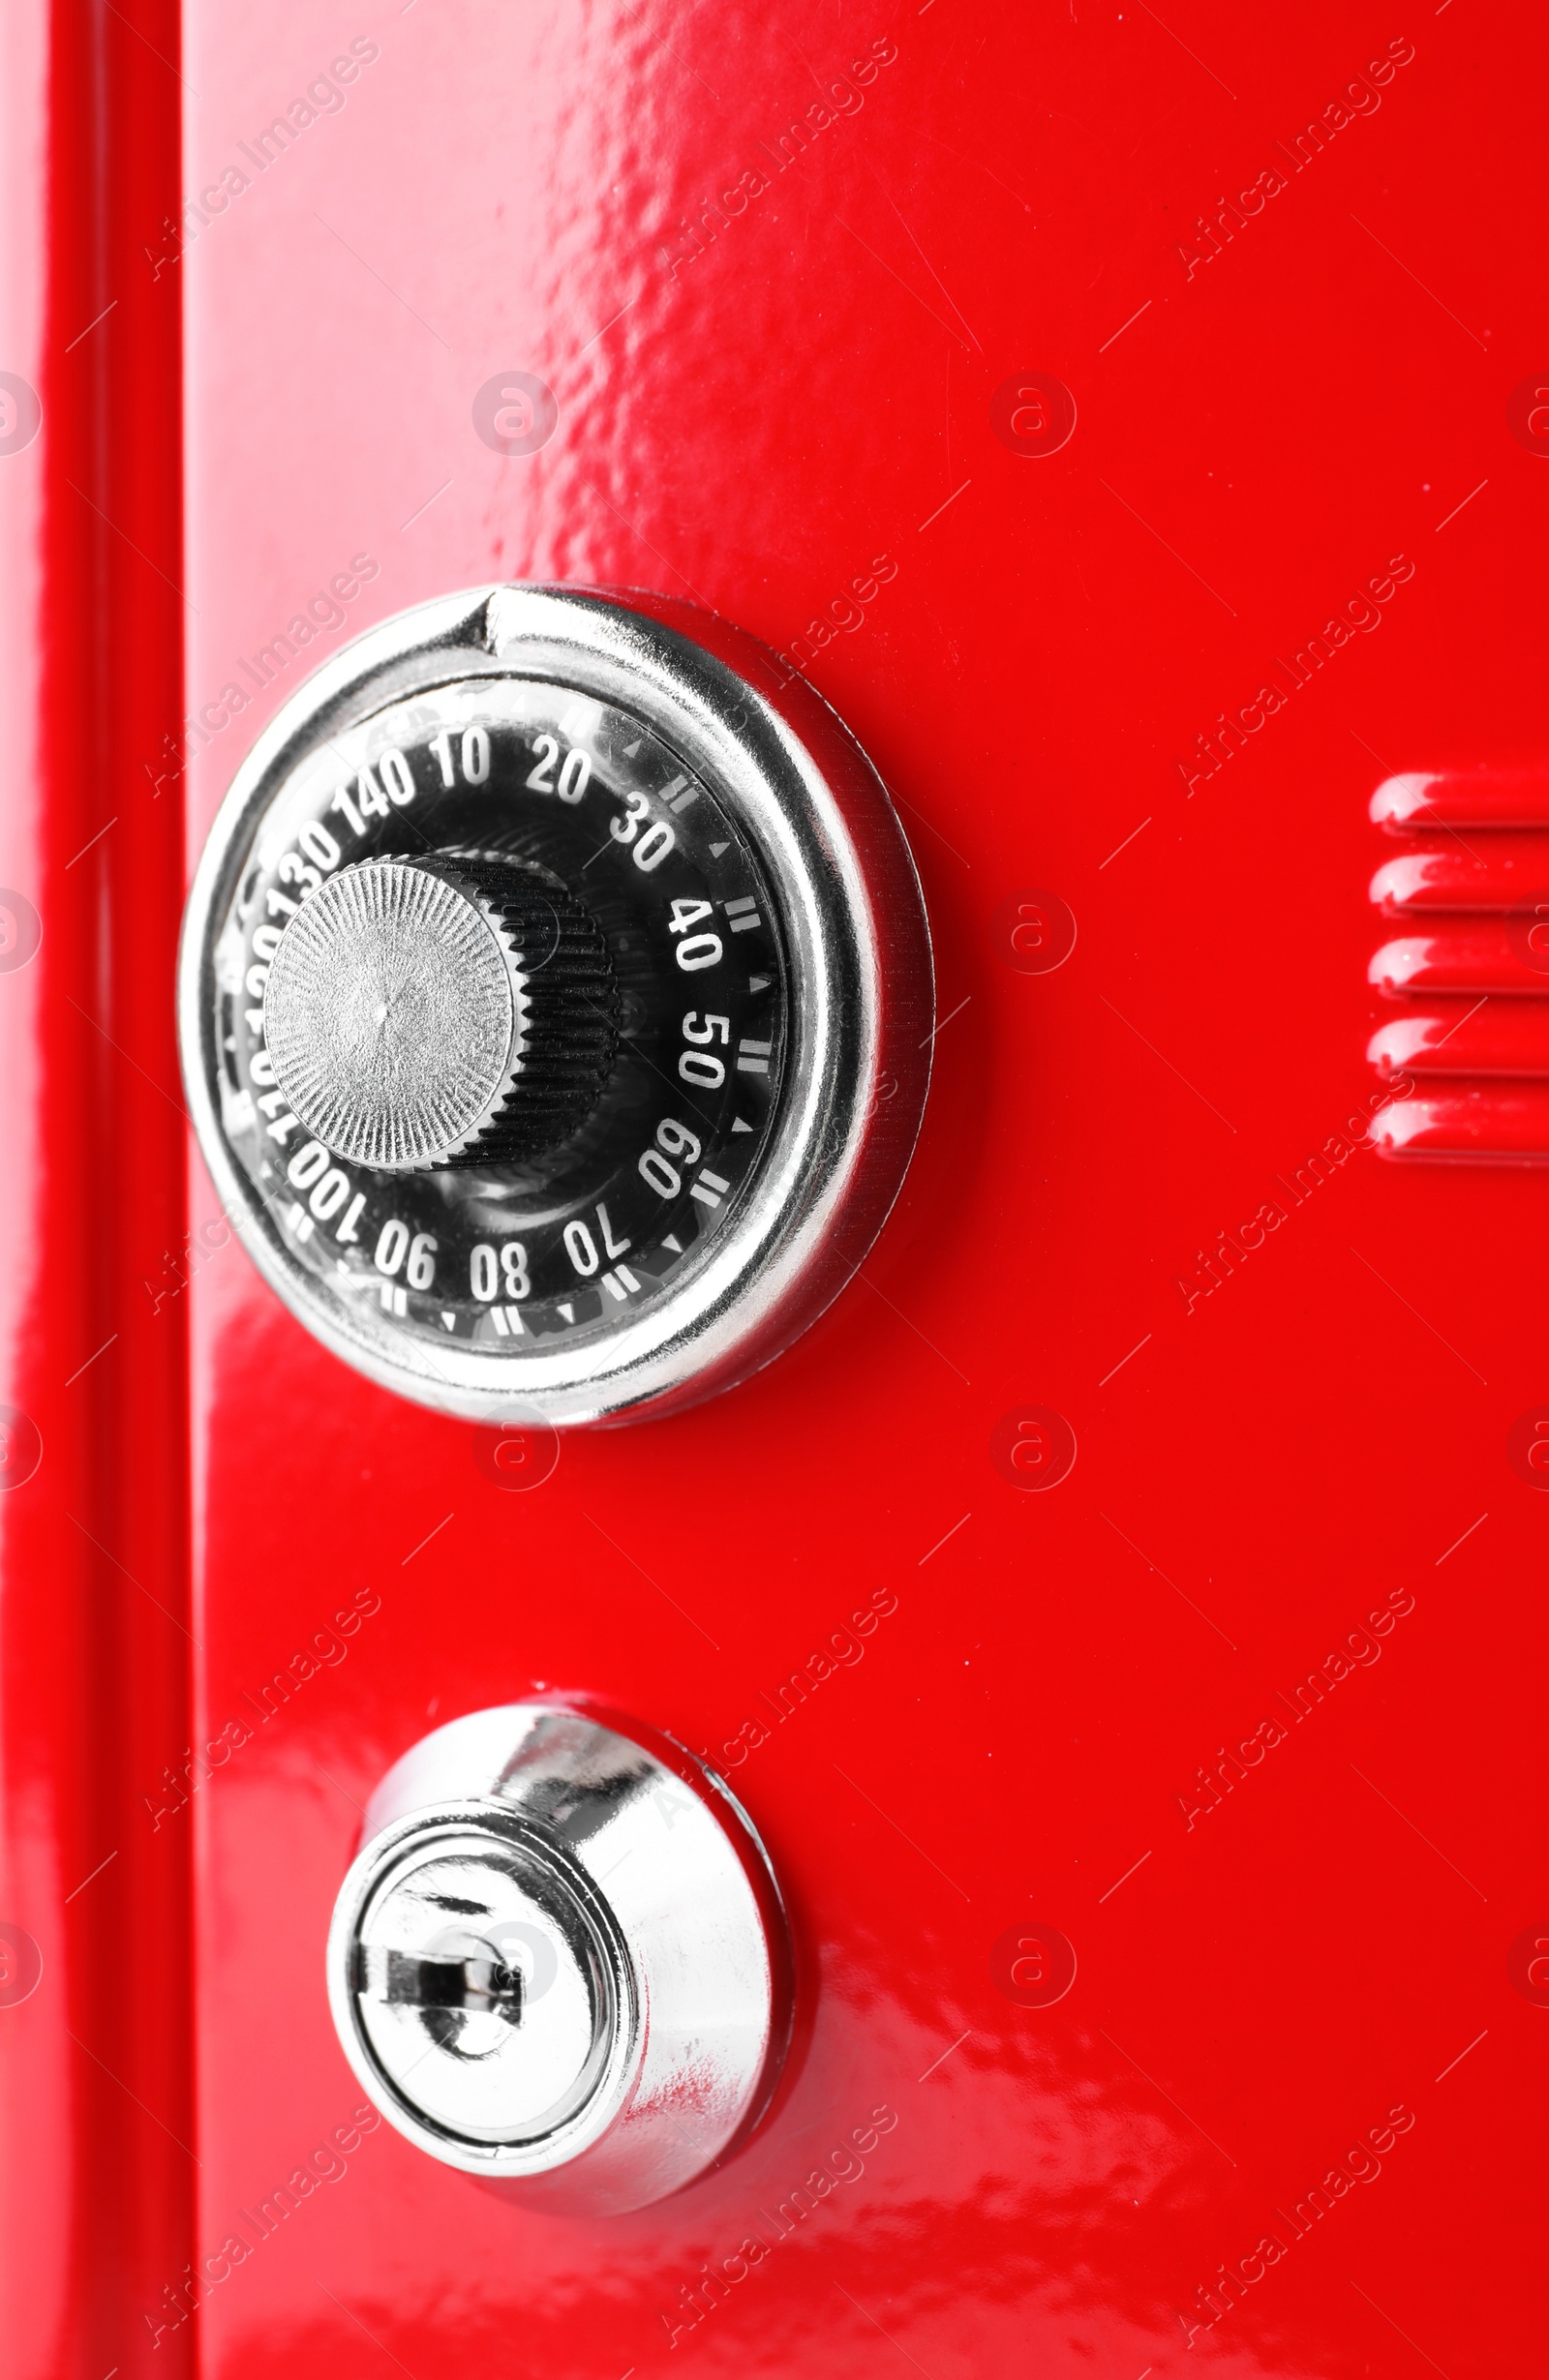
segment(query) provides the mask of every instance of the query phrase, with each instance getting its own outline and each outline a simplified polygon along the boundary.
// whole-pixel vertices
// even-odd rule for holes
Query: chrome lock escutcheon
[[[753,2127],[774,2090],[791,2027],[791,1958],[783,1912],[770,1863],[744,1813],[710,1771],[665,1739],[549,1704],[515,1704],[471,1714],[424,1738],[384,1777],[367,1811],[364,1843],[339,1892],[327,1951],[330,2004],[345,2052],[369,2096],[403,2135],[444,2163],[505,2184],[528,2202],[559,2213],[623,2213],[675,2191],[724,2157]]]

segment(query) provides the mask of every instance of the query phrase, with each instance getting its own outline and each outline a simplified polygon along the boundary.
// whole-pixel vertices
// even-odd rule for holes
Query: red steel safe
[[[1549,501],[1540,20],[1529,10],[1045,6],[498,9],[481,0],[241,13],[21,0],[7,39],[0,462],[10,758],[0,856],[7,1271],[0,1454],[0,1958],[6,2367],[32,2380],[385,2373],[1102,2375],[1537,2373],[1549,1887],[1540,1840],[1549,1381],[1525,1325],[1549,1288],[1549,791],[1534,507]],[[710,651],[725,752],[760,733],[852,787],[870,954],[837,1030],[871,1016],[853,1129],[890,1150],[864,1213],[823,1223],[824,1284],[776,1339],[656,1410],[543,1405],[523,1421],[398,1384],[279,1295],[335,1228],[324,1174],[289,1174],[260,1271],[178,1048],[173,977],[186,891],[221,808],[304,717],[342,753],[359,654],[403,700],[405,636],[454,638],[468,670],[583,615],[620,651]],[[688,2084],[659,2094],[664,2181],[607,2213],[439,2156],[382,2114],[329,2013],[328,1927],[356,1851],[463,1721],[514,1707],[617,1729],[660,1788],[661,1847],[706,1832],[768,1953],[758,2066],[710,2152],[671,2150],[702,2115]],[[396,801],[473,798],[493,730],[433,701],[403,743],[352,744],[318,878]],[[534,1970],[386,1949],[381,2007],[439,2042],[540,2021]],[[779,1028],[683,1025],[682,1081],[774,1101],[758,1068],[822,1008],[788,918]],[[551,1360],[498,1234],[444,1314],[447,1365]],[[711,765],[697,828],[668,782],[595,832],[632,898],[727,808]],[[422,1243],[397,1222],[329,1258],[392,1346]],[[754,893],[682,898],[666,976],[711,941],[752,961]],[[504,726],[567,800],[606,738]],[[603,1331],[620,1207],[564,1243]],[[275,1056],[284,933],[334,895],[291,878],[261,950]],[[724,1160],[682,1122],[643,1150],[648,1186]],[[668,1923],[686,1994],[705,1961]]]

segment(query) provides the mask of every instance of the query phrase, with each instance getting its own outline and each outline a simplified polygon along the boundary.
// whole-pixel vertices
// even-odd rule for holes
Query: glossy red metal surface
[[[156,769],[181,689],[179,318],[175,293],[147,273],[137,240],[176,200],[176,10],[149,6],[133,29],[115,13],[65,6],[11,12],[0,98],[5,289],[0,421],[5,778],[0,824],[0,1004],[6,1258],[0,1431],[0,2287],[7,2362],[15,2370],[90,2380],[147,2364],[141,2311],[194,2252],[189,1834],[153,1823],[162,1771],[186,1762],[193,1640],[189,1624],[184,1125],[169,1002],[182,870],[178,792]],[[188,2342],[176,2341],[156,2368],[191,2369]]]
[[[1373,1149],[1465,1127],[1405,1074],[1377,1088],[1363,1052],[1395,1011],[1372,986],[1373,789],[1405,770],[1389,828],[1542,826],[1540,469],[1543,25],[1451,8],[1390,23],[1325,3],[1270,26],[1207,0],[1174,11],[623,11],[220,12],[192,0],[185,55],[189,215],[139,272],[187,306],[190,855],[248,740],[315,657],[402,605],[500,574],[643,586],[714,608],[789,656],[844,715],[894,788],[926,881],[943,1019],[920,1156],[863,1276],[792,1352],[747,1386],[677,1421],[570,1437],[542,1486],[508,1494],[477,1468],[470,1429],[408,1407],[340,1369],[221,1246],[192,1284],[198,1742],[220,1761],[167,1826],[197,1842],[197,2314],[123,2286],[94,2368],[160,2371],[193,2340],[210,2379],[498,2370],[972,2374],[1536,2374],[1543,2180],[1532,2121],[1549,2043],[1549,1894],[1538,1823],[1549,1381],[1523,1321],[1549,1290],[1540,1176],[1524,1166],[1383,1165]],[[528,2215],[357,2119],[323,1995],[322,1940],[371,1787],[426,1729],[468,1708],[558,1691],[628,1708],[726,1765],[788,1888],[805,1986],[804,2053],[774,2118],[739,2158],[679,2198],[606,2224]],[[87,2122],[60,2088],[27,2237],[56,2260]],[[544,443],[501,453],[479,431],[523,374]],[[68,1630],[48,1703],[63,1758],[85,1726]],[[71,1046],[41,1018],[21,1041],[65,1108]],[[42,1304],[39,1341],[62,1378],[88,1327]],[[880,1622],[849,1666],[821,1649],[873,1597]],[[193,1214],[220,1238],[197,1160]]]

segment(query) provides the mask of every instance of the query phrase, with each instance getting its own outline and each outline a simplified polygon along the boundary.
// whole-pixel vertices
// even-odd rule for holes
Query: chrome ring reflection
[[[749,1821],[717,1779],[671,1743],[566,1707],[520,1703],[467,1715],[422,1740],[383,1778],[367,1810],[365,1843],[340,1888],[327,1951],[329,2000],[343,2048],[368,2095],[403,2135],[444,2163],[510,2184],[524,2198],[561,2213],[623,2213],[681,2188],[744,2138],[769,2101],[784,2056],[791,2015],[790,1952],[778,1887]]]

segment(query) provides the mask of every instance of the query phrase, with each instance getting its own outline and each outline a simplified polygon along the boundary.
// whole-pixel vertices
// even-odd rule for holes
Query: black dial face
[[[389,1349],[408,1333],[433,1368],[437,1346],[511,1358],[621,1329],[703,1263],[758,1169],[778,1104],[789,1034],[789,982],[768,880],[725,801],[637,717],[565,686],[514,678],[475,678],[415,695],[320,746],[297,767],[261,821],[215,943],[222,1131],[280,1247],[353,1310],[357,1328]],[[590,1114],[561,1142],[525,1160],[387,1172],[350,1161],[312,1134],[290,1108],[265,1043],[264,990],[282,933],[324,881],[364,860],[454,854],[504,859],[558,880],[601,932],[617,984],[619,1036],[611,1070]]]

